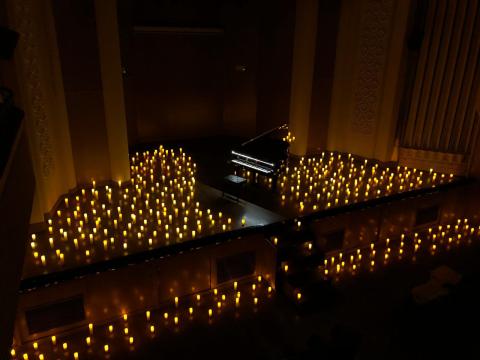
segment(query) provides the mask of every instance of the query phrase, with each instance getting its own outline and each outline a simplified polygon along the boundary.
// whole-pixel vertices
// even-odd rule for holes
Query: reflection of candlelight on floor
[[[224,317],[234,313],[233,319],[242,314],[247,314],[267,303],[272,295],[272,287],[261,277],[256,277],[226,285],[209,292],[179,298],[175,297],[168,303],[157,309],[153,309],[138,313],[124,313],[121,317],[112,320],[105,324],[89,324],[83,328],[76,330],[72,330],[52,336],[50,341],[46,339],[39,339],[32,343],[26,343],[19,347],[14,345],[11,350],[12,359],[20,359],[16,356],[22,354],[22,359],[38,359],[41,352],[44,359],[54,359],[58,354],[59,344],[63,352],[73,354],[74,359],[103,358],[106,353],[120,356],[123,351],[135,351],[136,347],[147,343],[165,331],[186,327],[193,322],[207,326],[214,323],[217,317]],[[240,303],[240,297],[245,297],[247,301]],[[168,316],[169,312],[173,315]]]
[[[448,251],[454,246],[459,246],[465,244],[469,244],[480,236],[480,225],[476,228],[470,225],[468,219],[458,219],[454,224],[440,225],[433,227],[427,229],[421,233],[415,233],[403,234],[397,239],[392,239],[388,238],[377,243],[372,243],[368,246],[348,250],[344,254],[341,252],[326,259],[319,269],[325,278],[332,278],[340,281],[343,277],[358,275],[362,269],[375,270],[379,268],[381,263],[385,266],[394,261],[408,260],[415,261],[421,256],[432,256],[436,255],[441,251]],[[343,255],[349,260],[348,264],[341,259]]]

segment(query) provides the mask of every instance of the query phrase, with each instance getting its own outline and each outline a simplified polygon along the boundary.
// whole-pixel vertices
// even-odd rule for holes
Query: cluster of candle
[[[340,251],[324,260],[324,263],[319,266],[319,270],[325,279],[331,279],[336,281],[357,275],[365,271],[370,272],[399,261],[410,261],[417,262],[422,257],[439,255],[463,245],[468,245],[480,238],[480,226],[472,226],[466,218],[460,219],[453,223],[429,228],[425,231],[412,233],[404,233],[398,238],[393,239],[387,238],[375,243],[371,243],[365,246],[350,249],[346,251]],[[285,262],[282,267],[284,272],[292,271]],[[312,243],[308,242],[305,246],[307,252],[312,250]],[[275,237],[274,242],[279,242]]]
[[[295,141],[295,135],[294,137],[290,131],[289,131],[286,136],[281,139],[286,142],[291,143]]]
[[[154,339],[160,334],[164,334],[169,331],[177,332],[192,323],[209,324],[214,323],[216,318],[230,314],[236,317],[253,311],[255,312],[273,296],[273,289],[268,282],[260,276],[239,282],[235,281],[226,287],[216,288],[210,291],[180,298],[176,297],[162,307],[141,312],[125,313],[119,318],[114,319],[108,323],[98,324],[89,323],[86,327],[62,334],[58,334],[19,346],[14,345],[11,349],[12,359],[36,360],[59,359],[92,359],[118,355],[125,351],[134,351],[143,344]]]
[[[196,200],[195,162],[181,150],[164,149],[161,145],[158,150],[138,153],[131,160],[131,181],[99,186],[93,180],[91,185],[67,195],[47,220],[48,231],[32,235],[24,276],[28,276],[50,271],[58,270],[66,266],[71,266],[103,260],[113,257],[196,238],[196,237],[229,230],[236,226],[245,226],[245,219],[241,219],[241,224],[233,224],[232,219],[221,212],[215,213],[209,209],[204,210]]]
[[[433,187],[453,180],[453,174],[448,175],[436,173],[432,169],[425,171],[398,166],[388,167],[374,161],[357,157],[350,154],[344,154],[329,152],[323,152],[320,156],[303,157],[299,159],[289,158],[288,164],[282,167],[275,187],[279,193],[282,205],[292,206],[300,213],[315,211],[344,205],[417,189]],[[242,175],[250,181],[259,181],[272,188],[272,179],[263,177],[246,170],[242,170]]]

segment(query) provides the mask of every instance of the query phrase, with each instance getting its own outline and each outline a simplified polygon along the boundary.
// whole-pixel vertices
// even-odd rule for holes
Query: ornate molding
[[[40,160],[42,175],[47,178],[51,173],[55,165],[53,155],[53,150],[45,105],[45,101],[46,97],[42,85],[40,63],[39,58],[41,57],[39,46],[40,41],[37,30],[40,26],[34,23],[39,17],[34,15],[36,0],[24,0],[20,1],[12,1],[13,21],[15,30],[20,33],[18,48],[22,54],[17,58],[21,66],[23,77],[22,81],[24,89],[26,101],[26,116],[30,118],[33,130],[35,136],[34,141]]]
[[[456,175],[465,175],[467,167],[466,166],[466,157],[462,154],[458,154],[424,150],[411,148],[407,148],[399,147],[399,164],[403,166],[412,167],[423,170],[427,170],[431,168],[438,172],[447,173],[452,173]]]
[[[381,97],[385,64],[388,48],[388,41],[390,34],[391,22],[394,9],[394,0],[366,0],[361,23],[358,68],[354,94],[354,114],[352,122],[352,129],[358,133],[368,135],[373,134],[375,129]]]

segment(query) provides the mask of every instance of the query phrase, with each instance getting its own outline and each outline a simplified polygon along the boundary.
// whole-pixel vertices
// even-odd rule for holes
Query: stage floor
[[[324,161],[320,162],[321,154],[316,154],[305,157],[306,166],[300,169],[298,157],[289,160],[289,174],[281,170],[276,189],[272,189],[265,177],[259,176],[256,180],[253,175],[240,174],[237,169],[237,175],[245,176],[249,180],[238,195],[244,200],[287,218],[292,218],[306,215],[324,210],[380,198],[390,195],[402,194],[412,190],[428,189],[460,180],[447,174],[436,174],[429,171],[418,171],[404,168],[398,169],[395,163],[383,163],[360,157],[349,156],[345,154],[333,154],[330,167],[326,152]],[[181,146],[190,155],[197,164],[197,176],[201,182],[221,191],[230,191],[230,187],[225,180],[226,175],[235,174],[235,167],[229,163],[231,150],[241,144],[245,139],[234,137],[213,137],[215,138],[202,139],[173,143],[169,146]],[[298,167],[298,172],[301,176],[301,181],[291,180],[293,167]],[[307,171],[313,172],[316,168],[327,172],[319,176],[312,173],[314,180],[305,179],[310,177]],[[316,163],[309,166],[306,161],[316,159]],[[338,180],[340,172],[345,178],[343,183]],[[305,202],[305,209],[300,208],[300,202]],[[337,156],[343,157],[339,166]],[[355,188],[354,183],[357,178],[359,185]],[[375,175],[371,173],[371,168],[375,167]],[[321,184],[322,181],[328,182],[328,186]],[[313,209],[311,204],[317,204],[317,208]],[[320,200],[316,201],[317,194],[320,194]],[[281,176],[288,178],[282,182]],[[349,185],[352,190],[347,192]],[[358,196],[354,197],[356,189]],[[335,205],[335,198],[339,202]],[[365,171],[362,175],[362,166]],[[281,199],[284,194],[286,199]],[[390,189],[386,188],[390,183]],[[330,190],[333,184],[334,190]],[[291,191],[293,185],[295,190]],[[365,165],[365,160],[369,162]]]
[[[29,278],[119,258],[129,255],[179,244],[195,244],[196,240],[244,228],[261,226],[314,213],[320,213],[331,206],[340,210],[344,204],[360,204],[373,199],[381,199],[383,195],[397,195],[411,190],[428,189],[433,186],[454,182],[454,178],[424,172],[419,178],[418,173],[403,169],[395,170],[394,165],[371,163],[367,166],[363,159],[344,155],[330,155],[322,160],[317,156],[312,164],[307,163],[301,171],[299,159],[293,159],[289,165],[293,168],[298,167],[298,172],[290,175],[287,170],[278,181],[282,185],[272,189],[265,179],[256,179],[251,176],[238,195],[239,202],[223,196],[223,192],[230,192],[224,177],[234,172],[233,166],[228,162],[231,149],[241,143],[241,139],[225,137],[214,138],[164,144],[164,149],[176,149],[174,157],[166,151],[167,157],[153,154],[152,149],[160,149],[155,143],[134,150],[141,153],[136,165],[141,165],[139,170],[133,170],[132,176],[139,176],[140,180],[128,185],[130,193],[121,187],[105,188],[99,187],[100,195],[92,196],[88,187],[78,201],[79,191],[70,195],[70,203],[55,220],[50,234],[46,231],[35,234],[34,244],[28,249],[24,266],[23,279]],[[191,166],[190,157],[196,165],[194,191],[185,208],[180,206],[192,189],[189,177],[191,173],[180,166],[183,175],[172,175],[168,170],[168,176],[183,183],[183,188],[175,181],[152,179],[150,185],[141,185],[153,174],[161,177],[162,173],[158,172],[161,160],[172,161],[174,170],[178,160]],[[385,189],[381,187],[390,177],[397,178],[395,186]],[[118,227],[113,227],[113,220],[122,206],[124,218],[118,220]],[[358,180],[357,196],[345,190]],[[151,150],[150,159],[143,159],[142,151]],[[315,171],[319,181],[311,180],[310,171]],[[158,189],[154,189],[155,181],[165,182]],[[287,181],[303,179],[295,186]],[[159,162],[150,164],[151,159],[160,156]],[[81,213],[73,216],[75,205]],[[175,191],[177,202],[169,198]],[[201,229],[196,232],[198,221],[202,222]],[[81,224],[85,213],[89,220]],[[66,224],[66,220],[72,220],[71,226]],[[136,213],[136,219],[127,224]],[[139,183],[142,189],[136,189]],[[166,224],[171,227],[164,230]],[[76,238],[85,235],[84,239]],[[359,181],[355,176],[358,172]],[[184,152],[179,151],[180,146]]]
[[[283,216],[244,200],[235,201],[224,196],[221,191],[197,181],[196,186],[196,199],[201,205],[203,209],[211,209],[214,214],[221,212],[224,219],[231,218],[231,224],[224,230],[216,228],[205,229],[203,233],[195,238],[187,238],[183,240],[171,238],[167,240],[159,236],[150,245],[146,239],[142,241],[129,241],[127,250],[123,248],[120,243],[109,244],[106,248],[102,241],[95,241],[82,245],[77,249],[68,241],[55,240],[55,249],[49,246],[47,230],[36,234],[36,245],[35,249],[28,248],[23,271],[23,279],[29,278],[70,269],[122,257],[128,255],[147,251],[181,243],[191,243],[193,248],[196,241],[205,237],[222,233],[226,235],[232,231],[271,224],[283,220]],[[46,254],[46,261],[44,266],[39,258],[34,256],[34,252],[41,254]],[[58,261],[56,253],[57,249],[63,256],[63,262]],[[83,254],[86,250],[90,251],[87,259]],[[242,225],[242,219],[245,219],[245,225]]]

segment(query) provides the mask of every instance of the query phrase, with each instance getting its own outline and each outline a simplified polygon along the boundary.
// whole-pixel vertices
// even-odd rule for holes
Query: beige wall
[[[316,49],[315,54],[315,64],[313,78],[308,140],[307,148],[309,152],[318,153],[327,149],[327,144],[329,124],[331,109],[331,103],[335,68],[337,41],[337,36],[339,28],[341,1],[323,0],[319,0],[319,9],[317,21]]]
[[[6,1],[10,26],[20,33],[20,39],[15,54],[14,60],[19,93],[15,97],[25,111],[26,129],[29,142],[36,182],[35,204],[33,209],[31,221],[36,222],[42,221],[44,212],[51,209],[60,194],[75,186],[75,172],[72,154],[68,119],[56,37],[56,30],[54,26],[51,4],[49,0],[28,0],[20,2],[8,0]]]
[[[315,65],[316,38],[317,32],[318,0],[296,1],[294,41],[292,65],[292,75],[290,99],[289,129],[297,139],[290,145],[290,152],[296,155],[306,155],[308,144],[313,81]]]
[[[117,17],[117,0],[105,0],[101,1],[95,1],[95,16],[97,24],[97,36],[99,47],[99,56],[105,114],[105,122],[107,130],[107,136],[110,165],[110,179],[117,181],[125,181],[130,179],[130,168],[128,150],[128,142],[125,104],[123,84],[119,32]]]
[[[55,0],[53,5],[65,92],[71,136],[73,154],[77,184],[89,183],[93,179],[100,180],[108,180],[110,176],[110,163],[102,84],[94,5],[93,0],[82,1],[72,0]]]
[[[102,2],[103,8],[98,11],[107,21],[103,21],[99,36],[95,24],[96,12],[92,1],[53,1],[47,0],[18,2],[11,0],[5,0],[8,18],[8,25],[20,33],[20,39],[15,54],[13,72],[9,71],[9,83],[15,82],[16,101],[25,111],[26,127],[36,180],[36,189],[30,223],[42,223],[44,213],[50,211],[60,196],[79,184],[90,182],[92,178],[99,180],[124,180],[129,178],[128,148],[124,110],[116,17],[111,17],[108,6],[114,7],[115,1]],[[99,56],[98,41],[102,42],[103,57]],[[110,59],[104,54],[112,55]]]
[[[365,0],[343,0],[342,4],[337,44],[337,48],[330,121],[327,145],[328,149],[348,152],[382,160],[392,160],[394,137],[398,113],[397,109],[400,96],[399,81],[402,75],[402,65],[401,61],[404,49],[410,1],[406,0],[389,0],[385,1]]]

